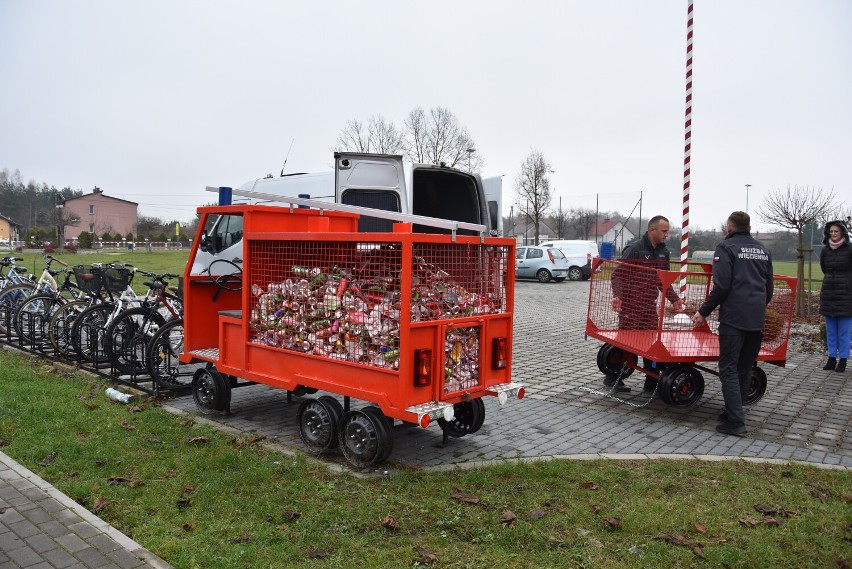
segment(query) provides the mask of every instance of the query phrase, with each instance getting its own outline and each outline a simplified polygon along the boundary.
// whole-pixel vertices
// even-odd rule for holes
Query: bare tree
[[[404,122],[406,156],[413,162],[431,164],[445,164],[450,167],[472,172],[480,170],[484,162],[480,154],[476,150],[474,142],[468,130],[460,124],[456,116],[448,109],[444,107],[431,108],[427,114],[420,106],[409,113]]]
[[[588,241],[592,228],[596,225],[597,217],[595,210],[580,208],[572,208],[569,214],[570,222],[577,234],[577,237]]]
[[[523,213],[527,224],[533,224],[536,245],[539,241],[539,226],[541,219],[550,207],[552,199],[552,192],[548,176],[553,172],[551,165],[544,157],[540,151],[532,150],[522,164],[515,181],[516,189],[516,203],[519,212]]]
[[[402,133],[392,122],[388,121],[381,115],[374,115],[368,119],[367,124],[357,119],[353,119],[347,122],[338,136],[335,149],[341,151],[368,152],[390,154],[400,153],[404,146],[404,138]]]
[[[806,307],[804,296],[804,230],[807,225],[816,221],[824,219],[832,212],[838,209],[835,203],[835,195],[833,190],[826,192],[822,189],[808,187],[788,186],[786,190],[777,190],[770,193],[760,206],[759,213],[766,222],[783,227],[796,230],[798,238],[797,259],[797,283],[796,316],[802,316]]]

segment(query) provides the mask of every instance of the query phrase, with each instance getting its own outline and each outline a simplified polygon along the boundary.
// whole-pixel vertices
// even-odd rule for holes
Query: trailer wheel
[[[325,398],[306,399],[300,404],[297,415],[299,434],[303,442],[312,449],[320,451],[338,447],[338,427],[342,414],[342,408],[337,401],[331,398],[337,405],[337,408]]]
[[[195,372],[192,383],[193,398],[199,410],[203,414],[210,414],[214,411],[224,411],[227,403],[227,397],[230,387],[225,379],[216,369],[212,368],[200,368]]]
[[[745,405],[750,405],[759,401],[765,393],[767,386],[767,377],[765,372],[759,367],[755,366],[752,368],[751,381],[747,395],[743,403]]]
[[[392,444],[392,438],[389,443],[388,431],[383,417],[379,418],[369,412],[351,410],[343,416],[339,433],[339,441],[341,449],[346,459],[357,468],[362,468],[380,463],[389,453],[387,446]]]
[[[467,402],[459,403],[454,405],[454,418],[450,421],[440,418],[438,420],[438,424],[449,436],[457,438],[477,432],[483,426],[485,415],[484,403],[480,397]]]
[[[376,464],[384,462],[390,455],[393,449],[394,444],[393,427],[393,419],[384,414],[378,406],[369,406],[360,410],[365,414],[369,415],[379,420],[385,432],[385,441],[379,456],[376,459]]]
[[[625,363],[629,363],[635,366],[638,362],[638,356],[628,352],[609,344],[605,343],[599,350],[597,356],[597,365],[600,371],[610,379],[614,379],[621,376]],[[628,366],[626,373],[621,379],[628,377],[633,373],[634,369]]]
[[[697,404],[703,394],[704,388],[703,376],[694,368],[688,366],[676,365],[664,370],[661,374],[659,392],[663,401],[672,406],[688,408]]]

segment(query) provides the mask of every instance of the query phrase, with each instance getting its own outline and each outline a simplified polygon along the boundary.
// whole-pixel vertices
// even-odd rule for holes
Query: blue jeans
[[[759,352],[762,339],[762,331],[744,331],[720,323],[719,330],[719,344],[720,348],[719,367],[719,375],[721,383],[721,388],[726,410],[729,418],[728,423],[735,426],[745,426],[745,415],[742,402],[746,399],[751,383],[751,372]]]
[[[846,317],[837,317],[825,316],[826,336],[828,355],[830,357],[848,358],[850,354],[850,333],[852,330],[852,316]]]

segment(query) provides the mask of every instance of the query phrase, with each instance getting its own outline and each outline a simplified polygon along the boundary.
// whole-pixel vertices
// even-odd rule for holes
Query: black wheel
[[[78,300],[64,304],[56,310],[49,321],[47,329],[48,337],[56,354],[69,359],[74,357],[74,351],[71,332],[74,321],[81,315],[84,310],[90,306],[90,301]]]
[[[546,283],[550,281],[552,277],[551,273],[545,269],[539,269],[536,274],[536,277],[539,282]]]
[[[388,435],[389,430],[383,417],[379,418],[373,412],[352,410],[346,413],[341,420],[341,426],[339,430],[339,441],[341,449],[346,459],[357,468],[362,468],[381,463],[389,453],[387,449],[388,445],[392,445],[392,440]]]
[[[17,309],[23,302],[33,294],[34,286],[23,284],[19,285],[10,286],[0,291],[0,334],[5,335],[10,331],[14,331],[14,316]]]
[[[170,321],[163,325],[150,340],[146,349],[145,361],[148,373],[159,386],[166,389],[179,389],[189,386],[192,380],[178,359],[183,350],[184,330],[184,324],[182,319]]]
[[[703,394],[704,388],[703,376],[694,368],[680,365],[676,365],[666,369],[662,372],[658,391],[664,402],[672,406],[689,408],[697,404]]]
[[[36,294],[28,298],[19,305],[15,313],[15,330],[24,346],[33,347],[40,347],[42,341],[46,338],[48,322],[53,314],[65,299],[49,294]]]
[[[623,370],[624,364],[628,363],[634,366],[638,364],[638,356],[634,354],[630,353],[609,344],[603,344],[599,349],[597,356],[597,365],[600,371],[609,379],[614,379],[624,373],[622,379],[630,376],[634,370],[631,366],[627,370]]]
[[[375,464],[379,464],[384,462],[389,457],[392,452],[394,444],[393,427],[393,419],[386,416],[378,406],[368,406],[360,410],[364,413],[368,415],[380,422],[384,430],[384,435],[380,450],[379,454],[375,460]]]
[[[155,334],[165,323],[164,317],[149,307],[135,307],[122,312],[106,329],[104,335],[104,351],[112,366],[121,374],[138,374],[146,370],[145,356],[148,345]]]
[[[454,405],[454,418],[450,422],[442,418],[438,418],[438,424],[449,436],[458,438],[478,431],[484,423],[485,413],[484,403],[480,397],[467,402],[459,403]]]
[[[192,383],[193,394],[193,398],[199,410],[203,414],[210,414],[214,411],[224,411],[226,407],[228,395],[230,388],[225,378],[214,368],[200,368],[195,372]]]
[[[747,395],[743,403],[745,405],[750,405],[759,401],[765,393],[767,386],[767,377],[765,372],[759,367],[755,366],[752,368],[751,381]]]
[[[335,448],[339,445],[338,428],[343,414],[342,408],[335,398],[327,396],[316,399],[306,399],[300,404],[297,415],[299,434],[303,442],[311,449],[317,451],[322,451]]]
[[[570,266],[568,273],[568,278],[573,281],[578,281],[583,280],[583,273],[581,268],[576,266]]]
[[[224,259],[216,259],[209,264],[208,269],[208,273],[211,279],[220,289],[235,292],[242,290],[242,267],[232,261]],[[237,270],[234,273],[218,275],[214,275],[212,268],[219,263],[227,264]]]
[[[73,350],[77,357],[86,362],[105,362],[107,359],[104,351],[103,340],[104,325],[115,306],[113,302],[94,305],[84,310],[74,321],[71,328],[71,339]]]
[[[554,277],[554,279],[553,280],[558,283],[563,282],[566,280],[565,277]]]

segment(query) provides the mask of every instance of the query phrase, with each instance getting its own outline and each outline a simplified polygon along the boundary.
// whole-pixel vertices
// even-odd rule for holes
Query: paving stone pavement
[[[701,402],[693,409],[674,408],[641,392],[642,380],[626,379],[633,390],[617,399],[605,395],[595,359],[600,342],[583,338],[589,282],[540,283],[518,281],[516,287],[513,380],[527,385],[527,398],[500,406],[494,397],[485,398],[486,418],[482,429],[475,435],[449,440],[445,447],[439,427],[420,428],[398,424],[394,429],[394,450],[383,470],[411,467],[445,469],[509,460],[576,459],[607,458],[615,459],[682,458],[799,461],[832,468],[852,468],[852,441],[848,435],[852,420],[852,375],[822,371],[823,356],[791,347],[786,368],[763,365],[770,381],[765,397],[747,409],[748,436],[740,438],[715,433],[716,416],[724,408],[717,378],[705,373],[706,388]],[[0,452],[0,568],[168,567],[168,565]],[[223,429],[261,434],[284,452],[309,452],[297,435],[296,414],[300,399],[266,386],[254,385],[234,389],[230,415],[220,414],[196,418]],[[191,394],[169,398],[166,410],[198,416]],[[319,458],[334,467],[349,468],[338,451]]]

